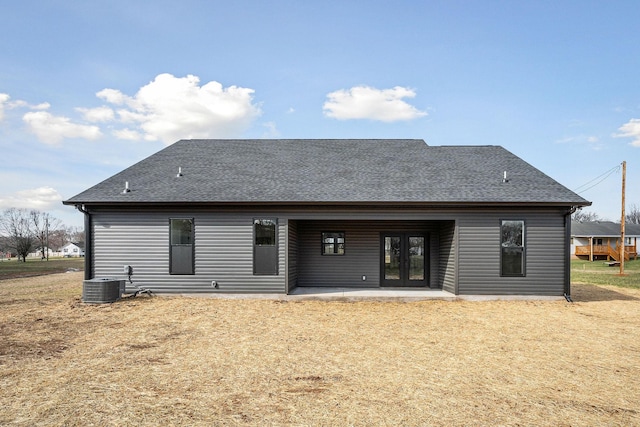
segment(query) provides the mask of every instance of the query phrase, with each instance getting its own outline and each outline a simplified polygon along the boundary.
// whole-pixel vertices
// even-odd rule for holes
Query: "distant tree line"
[[[84,242],[84,231],[76,227],[67,227],[58,219],[45,212],[33,209],[15,208],[10,208],[3,211],[0,215],[0,253],[8,252],[17,254],[20,259],[26,262],[27,255],[38,250],[43,259],[48,257],[49,248],[60,249],[68,242]]]
[[[605,221],[597,213],[578,210],[572,215],[572,219],[577,222],[581,222],[582,223],[586,222],[601,221]],[[635,204],[631,204],[628,208],[625,209],[625,223],[634,224],[640,224],[640,206]],[[617,218],[615,222],[620,222],[620,218]]]

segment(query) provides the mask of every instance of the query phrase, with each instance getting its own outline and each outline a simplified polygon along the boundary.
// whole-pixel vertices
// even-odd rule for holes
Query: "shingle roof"
[[[349,203],[357,202],[396,203],[410,202],[439,204],[450,203],[488,203],[586,205],[590,203],[500,146],[429,146],[422,140],[282,140],[181,140],[64,202],[65,204],[142,203]],[[127,180],[132,191],[122,194]],[[508,182],[502,183],[503,171],[507,171]],[[176,176],[179,166],[184,176]]]
[[[601,221],[585,222],[583,223],[572,221],[572,236],[579,237],[619,237],[621,233],[621,224],[608,221]],[[632,236],[640,236],[640,224],[625,224],[625,235],[629,237]]]

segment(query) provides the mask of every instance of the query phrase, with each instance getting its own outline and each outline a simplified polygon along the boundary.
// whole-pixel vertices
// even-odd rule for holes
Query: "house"
[[[290,293],[295,287],[324,287],[441,289],[454,294],[479,294],[558,295],[569,294],[569,255],[571,212],[590,203],[500,146],[429,146],[422,140],[181,140],[62,203],[76,206],[85,216],[86,249],[85,278],[120,276],[131,266],[133,283],[156,292],[191,293],[195,292]]]
[[[593,260],[602,259],[620,261],[620,251],[621,225],[610,221],[578,222],[573,221],[572,228],[571,252],[576,258]],[[638,247],[637,243],[640,236],[640,224],[625,224],[625,260],[634,259],[638,259]]]
[[[70,242],[61,249],[62,257],[81,257],[85,256],[85,251],[84,246],[85,246],[83,242],[75,242],[77,243]]]
[[[40,258],[45,259],[43,258],[59,256],[58,252],[49,247],[50,248],[39,246],[34,250],[27,255],[30,258]]]

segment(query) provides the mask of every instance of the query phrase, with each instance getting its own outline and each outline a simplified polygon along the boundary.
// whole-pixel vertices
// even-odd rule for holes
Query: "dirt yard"
[[[620,426],[640,425],[640,290],[574,285],[574,304],[563,301],[425,302],[290,302],[167,297],[139,297],[105,305],[87,305],[80,302],[82,272],[0,282],[0,425],[127,426],[190,425],[341,426],[399,425]]]

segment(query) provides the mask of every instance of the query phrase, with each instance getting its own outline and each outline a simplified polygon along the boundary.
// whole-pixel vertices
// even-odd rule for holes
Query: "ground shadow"
[[[571,296],[574,302],[580,302],[612,301],[631,301],[640,300],[638,297],[628,293],[626,293],[624,288],[620,288],[620,290],[615,290],[608,287],[604,287],[596,285],[580,284],[571,284]]]

